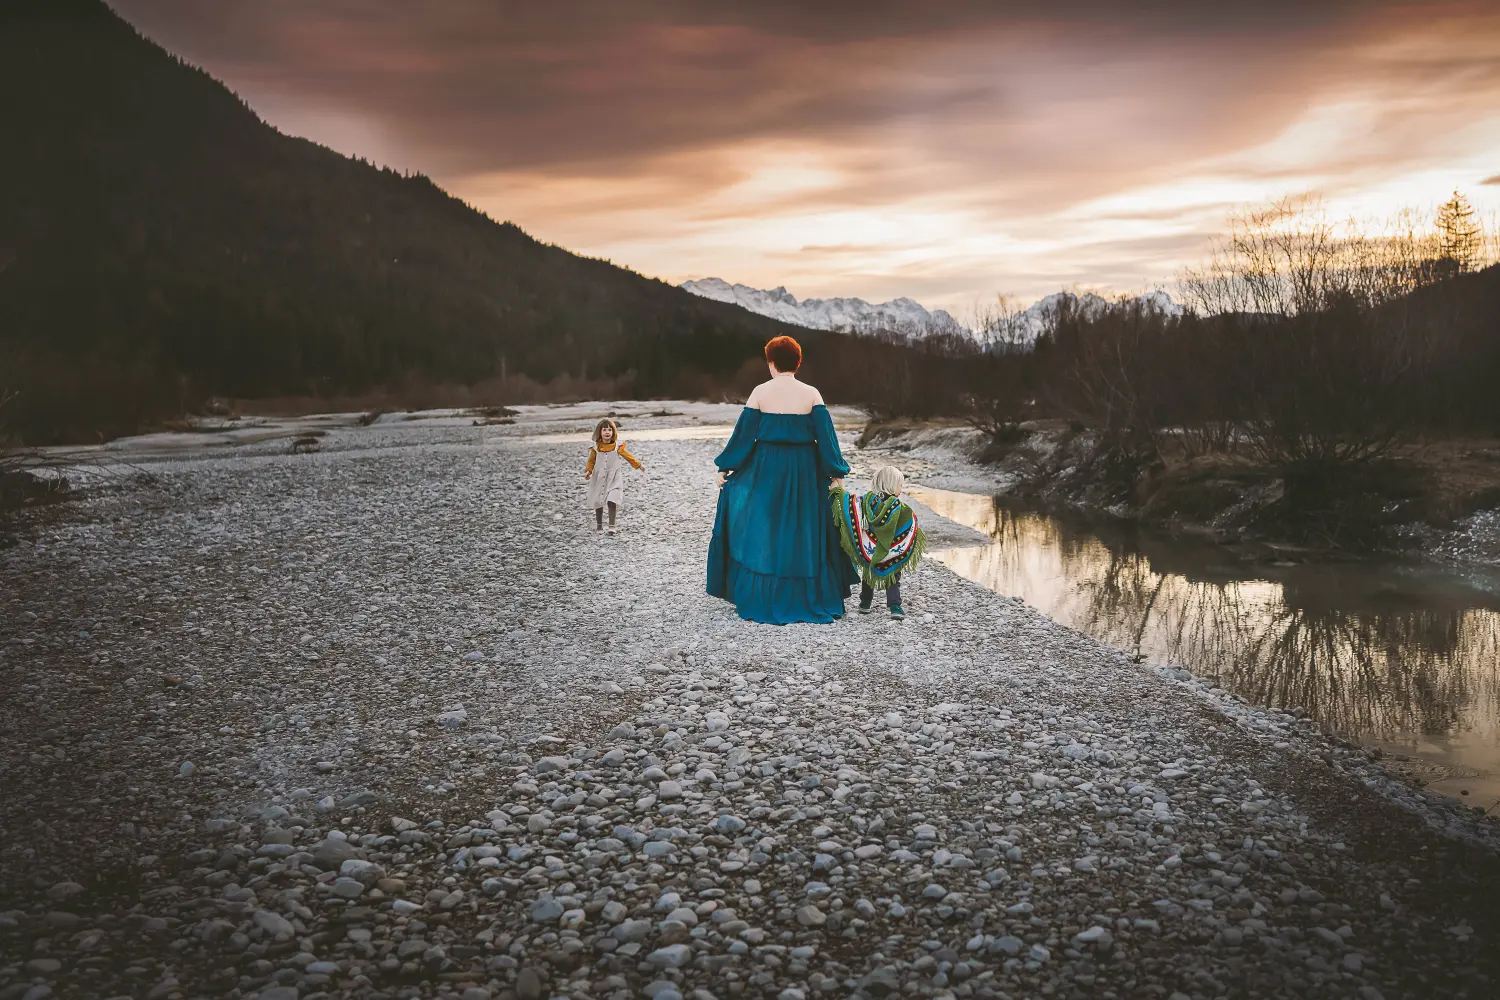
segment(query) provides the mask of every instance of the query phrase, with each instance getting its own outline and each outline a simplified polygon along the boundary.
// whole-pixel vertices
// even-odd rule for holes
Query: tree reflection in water
[[[938,513],[990,535],[995,544],[936,552],[932,556],[967,578],[1006,594],[1022,597],[1045,614],[1120,648],[1209,677],[1252,703],[1278,708],[1303,707],[1320,725],[1351,735],[1390,739],[1398,734],[1443,735],[1472,725],[1491,730],[1500,714],[1500,605],[1487,593],[1389,566],[1358,565],[1271,567],[1226,564],[1228,557],[1216,546],[1145,536],[1119,525],[1081,525],[1010,507],[998,499],[918,489],[913,495]]]

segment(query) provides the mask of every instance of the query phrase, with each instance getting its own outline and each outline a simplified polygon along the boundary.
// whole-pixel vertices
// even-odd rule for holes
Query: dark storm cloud
[[[1207,142],[1278,99],[1295,98],[1298,81],[1315,72],[1326,48],[1379,26],[1419,19],[1437,6],[1388,3],[1127,3],[833,2],[564,2],[280,0],[115,0],[118,9],[146,32],[280,110],[299,101],[366,116],[441,174],[609,163],[622,170],[639,158],[749,138],[844,133],[897,122],[982,118],[993,134],[1049,96],[1006,86],[1006,68],[972,56],[959,77],[944,74],[943,53],[985,45],[1008,60],[1054,49],[1062,95],[1137,53],[1151,62],[1134,73],[1138,95],[1157,98],[1194,137]],[[1016,169],[1041,166],[1007,146]]]

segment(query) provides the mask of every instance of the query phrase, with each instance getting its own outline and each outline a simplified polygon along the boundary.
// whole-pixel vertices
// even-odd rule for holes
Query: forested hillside
[[[621,385],[641,395],[663,394],[731,375],[772,334],[800,331],[598,260],[582,258],[478,213],[421,176],[401,176],[274,130],[220,83],[143,38],[98,0],[10,0],[0,12],[0,106],[5,138],[0,175],[0,385],[22,390],[7,412],[32,442],[78,434],[80,420],[107,434],[212,394],[246,397],[360,392],[408,378],[469,383],[506,371],[536,378],[624,376]]]

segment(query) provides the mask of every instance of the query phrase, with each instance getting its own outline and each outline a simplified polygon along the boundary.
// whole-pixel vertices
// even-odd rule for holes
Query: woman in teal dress
[[[841,548],[832,519],[829,492],[848,473],[828,411],[816,389],[795,379],[802,352],[794,339],[780,336],[765,346],[771,379],[754,390],[742,411],[728,445],[715,460],[721,475],[721,489],[707,563],[707,593],[733,602],[741,618],[769,624],[834,621],[844,615],[844,603],[859,577]]]

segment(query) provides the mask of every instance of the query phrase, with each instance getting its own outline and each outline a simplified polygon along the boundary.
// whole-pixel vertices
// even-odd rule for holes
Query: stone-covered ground
[[[533,437],[518,426],[383,425],[332,432],[317,455],[287,455],[276,443],[93,474],[81,500],[28,515],[0,566],[0,998],[586,997],[807,998],[820,996],[1489,998],[1498,995],[1496,828],[1458,805],[1405,790],[1356,750],[1324,739],[1290,716],[1252,711],[1223,694],[1144,666],[932,565],[907,584],[908,620],[852,615],[834,626],[754,626],[702,594],[702,556],[713,513],[712,440],[641,441],[619,536],[597,537],[583,508],[582,444]]]

